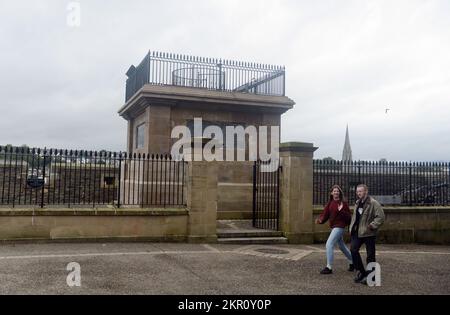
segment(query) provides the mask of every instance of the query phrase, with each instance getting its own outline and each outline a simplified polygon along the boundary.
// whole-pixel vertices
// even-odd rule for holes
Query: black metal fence
[[[279,230],[280,200],[280,173],[281,169],[279,166],[276,171],[269,172],[261,171],[265,164],[270,164],[270,162],[255,161],[253,169],[253,227],[264,229]]]
[[[146,84],[161,85],[169,85],[202,88],[213,90],[231,91],[267,95],[285,95],[285,68],[280,66],[228,60],[183,55],[160,52],[149,52],[137,67],[132,65],[127,72],[128,78],[126,82],[126,102],[141,88]]]
[[[328,160],[314,160],[313,165],[314,174],[313,179],[314,204],[322,205],[327,203],[331,187],[336,184],[341,186],[347,199],[352,203],[356,201],[356,186],[362,183],[368,185],[370,194],[376,197],[384,205],[407,205],[411,206],[424,205],[450,205],[450,163],[432,162],[390,162],[386,161],[372,162],[363,161],[347,162]]]
[[[56,205],[74,206],[79,205],[96,207],[100,205],[131,206],[149,207],[150,206],[185,206],[185,162],[172,159],[170,155],[136,154],[91,151],[30,149],[23,147],[0,147],[0,204],[14,207],[22,205],[42,207]]]

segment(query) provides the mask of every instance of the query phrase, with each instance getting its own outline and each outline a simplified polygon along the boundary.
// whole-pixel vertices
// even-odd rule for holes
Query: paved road
[[[382,286],[371,288],[352,282],[353,274],[346,271],[347,265],[341,253],[336,253],[335,274],[323,277],[319,272],[325,261],[324,246],[286,245],[266,246],[170,244],[140,243],[117,243],[97,244],[0,244],[0,294],[240,294],[360,294],[450,294],[450,245],[444,247],[408,245],[395,246],[383,245],[378,246],[378,260],[382,268]],[[78,262],[81,268],[81,287],[68,287],[66,280],[69,271],[65,269],[70,262]]]

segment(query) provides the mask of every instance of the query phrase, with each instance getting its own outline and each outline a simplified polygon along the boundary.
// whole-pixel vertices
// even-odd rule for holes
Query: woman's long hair
[[[345,202],[344,194],[342,188],[338,185],[334,185],[331,189],[329,198],[329,202],[333,201],[334,200],[333,193],[334,189],[338,189],[339,191],[339,201],[341,202]]]

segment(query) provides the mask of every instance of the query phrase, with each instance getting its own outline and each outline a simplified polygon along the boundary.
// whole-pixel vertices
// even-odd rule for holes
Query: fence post
[[[409,199],[409,206],[412,206],[412,166],[410,161],[409,163],[409,196],[410,194]]]
[[[361,184],[361,163],[362,162],[358,161],[358,184]]]
[[[255,161],[253,167],[253,203],[252,212],[253,214],[252,219],[253,217],[252,223],[254,227],[256,224],[256,189],[257,189],[256,185],[257,179],[256,181],[257,171],[257,161]]]
[[[121,185],[121,167],[122,157],[122,153],[119,153],[119,173],[118,180],[117,201],[117,207],[120,208],[120,203],[121,189],[120,191]]]
[[[45,182],[45,167],[46,153],[46,149],[44,149],[43,154],[43,171],[42,175],[43,177],[43,183],[41,191],[41,198],[40,207],[43,208],[44,206],[44,200]],[[38,157],[39,159],[39,156]]]
[[[313,226],[313,153],[318,149],[311,143],[292,142],[280,144],[280,153],[282,169],[280,184],[280,228],[284,235],[288,239],[289,243],[313,243],[314,239]]]
[[[219,90],[224,90],[223,86],[222,88],[223,83],[222,74],[222,62],[220,61],[218,65],[217,65],[219,69]]]

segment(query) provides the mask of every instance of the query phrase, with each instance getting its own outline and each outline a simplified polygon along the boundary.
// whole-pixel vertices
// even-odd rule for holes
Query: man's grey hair
[[[364,188],[367,192],[369,190],[367,185],[365,184],[360,184],[357,186],[357,190],[359,188]]]

